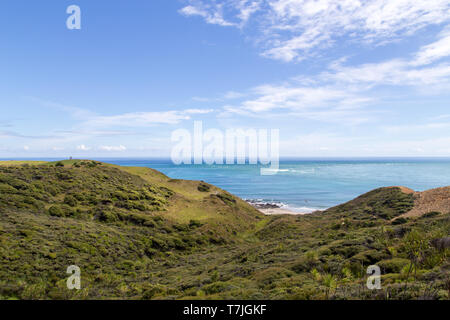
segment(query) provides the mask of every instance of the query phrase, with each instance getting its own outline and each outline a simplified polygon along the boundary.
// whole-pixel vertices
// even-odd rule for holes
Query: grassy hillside
[[[439,251],[429,245],[431,239],[448,236],[450,228],[450,213],[436,212],[414,217],[404,215],[415,207],[415,195],[400,188],[384,188],[375,190],[347,203],[320,213],[302,216],[264,216],[245,202],[218,188],[199,181],[174,180],[152,169],[114,166],[97,162],[72,160],[53,163],[27,163],[0,165],[0,299],[7,299],[239,299],[448,299],[450,287],[448,251]],[[367,265],[378,264],[382,270],[382,290],[368,290],[365,285]],[[66,267],[74,264],[81,268],[82,290],[69,291],[66,287]]]

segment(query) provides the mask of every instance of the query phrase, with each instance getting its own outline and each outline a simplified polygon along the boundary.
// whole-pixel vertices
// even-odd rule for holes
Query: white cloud
[[[127,150],[127,148],[125,146],[121,145],[117,146],[100,146],[99,150],[111,152],[113,151],[118,152],[122,152]]]
[[[285,61],[299,60],[307,56],[315,56],[316,50],[330,47],[336,41],[342,41],[342,37],[346,37],[351,41],[377,45],[381,45],[399,38],[412,35],[418,30],[431,25],[437,25],[450,21],[450,2],[446,0],[330,0],[271,0],[249,1],[227,0],[212,1],[206,0],[191,0],[189,5],[179,11],[189,17],[195,15],[203,17],[207,23],[228,26],[235,26],[240,28],[253,22],[257,27],[250,30],[260,30],[257,36],[259,42],[267,44],[267,48],[263,51],[264,56]]]
[[[214,112],[214,109],[188,109],[183,111],[185,112],[183,113],[190,114],[206,114]]]
[[[365,106],[376,101],[376,98],[360,92],[360,88],[353,88],[350,86],[341,86],[340,84],[304,85],[295,81],[282,85],[264,85],[253,89],[253,98],[242,101],[239,105],[228,105],[224,106],[224,112],[220,115],[234,114],[266,118],[282,117],[292,119],[309,119],[327,123],[333,122],[342,124],[355,125],[370,121],[371,119],[364,110]]]
[[[141,112],[127,113],[118,115],[108,116],[100,116],[94,117],[85,122],[85,125],[92,127],[107,127],[128,126],[133,127],[146,126],[156,124],[177,124],[182,121],[191,119],[187,113],[195,113],[191,111],[191,112],[174,111],[158,112]]]
[[[447,29],[440,33],[439,37],[438,35],[439,40],[423,47],[421,49],[417,54],[415,59],[412,63],[412,65],[424,65],[429,64],[435,61],[445,57],[450,56],[450,28]]]
[[[282,108],[284,115],[314,119],[329,122],[330,120],[337,121],[344,119],[348,122],[357,124],[370,120],[360,111],[363,107],[383,99],[375,90],[379,87],[388,86],[392,88],[405,87],[427,95],[434,94],[443,90],[448,92],[450,85],[450,63],[443,62],[431,65],[419,66],[406,59],[396,59],[375,63],[371,63],[354,66],[345,66],[346,59],[341,59],[328,66],[328,70],[306,79],[302,77],[294,78],[280,85],[263,85],[252,89],[250,97],[237,105],[228,105],[224,107],[225,112],[243,115],[261,114]],[[390,99],[395,98],[395,92],[390,95]]]
[[[192,100],[199,102],[218,102],[226,100],[232,100],[241,98],[245,96],[245,94],[240,92],[233,91],[229,91],[224,94],[218,97],[208,98],[210,97],[193,97]],[[215,110],[211,109],[210,109],[211,112]]]
[[[229,91],[222,97],[225,99],[231,99],[229,100],[240,98],[244,96],[244,95],[245,94],[234,91]]]
[[[242,1],[237,1],[237,7],[239,11],[240,12],[236,15],[240,20],[241,21],[240,26],[244,25],[249,20],[251,16],[260,10],[263,1],[259,0],[254,1],[248,0],[240,0]]]
[[[321,87],[306,87],[302,86],[298,87],[294,85],[284,86],[278,86],[266,85],[255,88],[254,91],[259,97],[255,99],[242,102],[242,107],[247,110],[254,112],[263,112],[275,109],[306,110],[332,104],[333,103],[341,105],[354,101],[356,96],[347,90],[338,89],[338,88],[325,86]]]
[[[205,1],[191,0],[189,4],[178,11],[185,16],[198,16],[204,18],[206,23],[227,27],[233,26],[234,27],[242,28],[253,15],[260,10],[263,0],[237,0],[215,1]],[[229,18],[224,18],[224,14],[228,14]]]
[[[30,100],[36,102],[42,106],[57,109],[66,112],[72,117],[83,121],[82,126],[93,128],[115,126],[145,126],[155,124],[177,124],[184,120],[189,120],[191,114],[207,114],[215,111],[212,109],[198,109],[174,110],[166,111],[144,112],[133,112],[109,116],[103,116],[82,108],[66,106],[61,104],[33,97],[29,97]],[[125,134],[124,132],[118,131],[96,131],[83,129],[82,131],[89,135],[102,135]]]
[[[222,26],[234,26],[235,24],[227,21],[223,19],[222,12],[222,6],[218,5],[214,5],[214,10],[208,10],[209,8],[200,5],[196,6],[190,6],[183,7],[180,11],[180,13],[187,16],[199,16],[204,18],[207,23],[212,24],[216,24]]]
[[[92,148],[86,146],[83,144],[76,147],[76,149],[80,151],[88,151]]]
[[[25,146],[22,148],[26,151],[29,151],[30,147],[29,146]]]
[[[400,59],[396,59],[378,63],[358,65],[360,66],[345,67],[338,64],[332,66],[330,71],[326,72],[321,75],[322,80],[333,81],[350,84],[363,84],[371,86],[380,85],[397,85],[418,86],[438,84],[449,81],[450,73],[450,64],[444,63],[435,66],[423,67],[414,67],[409,61]]]
[[[129,139],[146,138],[150,133],[153,125],[160,124],[177,124],[192,117],[205,115],[214,112],[214,109],[209,109],[195,108],[183,110],[173,110],[158,112],[131,112],[109,116],[97,114],[84,109],[72,107],[65,107],[58,103],[27,97],[27,99],[32,101],[43,107],[57,108],[58,110],[66,112],[68,116],[74,118],[71,126],[51,129],[48,135],[42,136],[33,136],[25,135],[11,131],[6,131],[0,130],[0,137],[13,141],[13,139],[27,139],[19,145],[21,150],[25,150],[21,145],[28,144],[32,138],[33,144],[32,150],[50,150],[54,152],[60,152],[66,150],[60,146],[68,146],[72,145],[74,149],[80,152],[93,151],[94,148],[87,146],[86,142],[90,141],[94,141],[98,138],[108,138],[115,139],[119,136],[124,138],[130,135]],[[115,148],[107,145],[102,150],[120,151],[121,147]],[[161,131],[152,132],[151,135],[162,134],[163,130],[168,130],[160,125]],[[97,151],[101,149],[95,147]]]
[[[398,134],[417,133],[421,133],[425,132],[427,133],[431,130],[440,130],[445,129],[447,132],[450,127],[450,122],[432,122],[428,123],[418,124],[398,125],[388,126],[383,127],[384,131],[391,134]]]

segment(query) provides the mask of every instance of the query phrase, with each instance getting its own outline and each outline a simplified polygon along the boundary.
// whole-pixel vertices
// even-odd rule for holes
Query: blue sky
[[[41,1],[7,0],[0,3],[0,157],[149,157],[170,156],[172,131],[182,128],[192,130],[194,120],[202,120],[206,129],[254,128],[280,129],[280,150],[282,156],[316,157],[359,156],[450,156],[450,1],[388,0],[245,0],[211,1],[191,0]],[[81,8],[81,30],[66,29],[66,8],[73,3]]]

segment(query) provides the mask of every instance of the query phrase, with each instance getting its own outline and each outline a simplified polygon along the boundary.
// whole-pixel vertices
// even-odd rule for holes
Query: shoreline
[[[299,212],[284,208],[282,206],[275,203],[264,202],[260,202],[255,200],[244,200],[259,211],[265,215],[304,215],[319,211],[321,210],[316,210],[309,212]]]
[[[262,213],[265,215],[305,215],[310,213],[302,213],[293,211],[288,209],[278,208],[266,208],[268,209],[255,208],[257,209]]]

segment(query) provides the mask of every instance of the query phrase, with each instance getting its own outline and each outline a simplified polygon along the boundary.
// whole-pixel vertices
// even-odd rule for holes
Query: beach
[[[261,209],[258,208],[259,211],[266,215],[304,215],[309,213],[301,213],[293,211],[287,209],[279,208]]]
[[[254,200],[247,200],[247,202],[262,213],[266,215],[302,215],[310,213],[311,212],[297,212],[281,206],[279,204],[267,202],[262,202]]]

